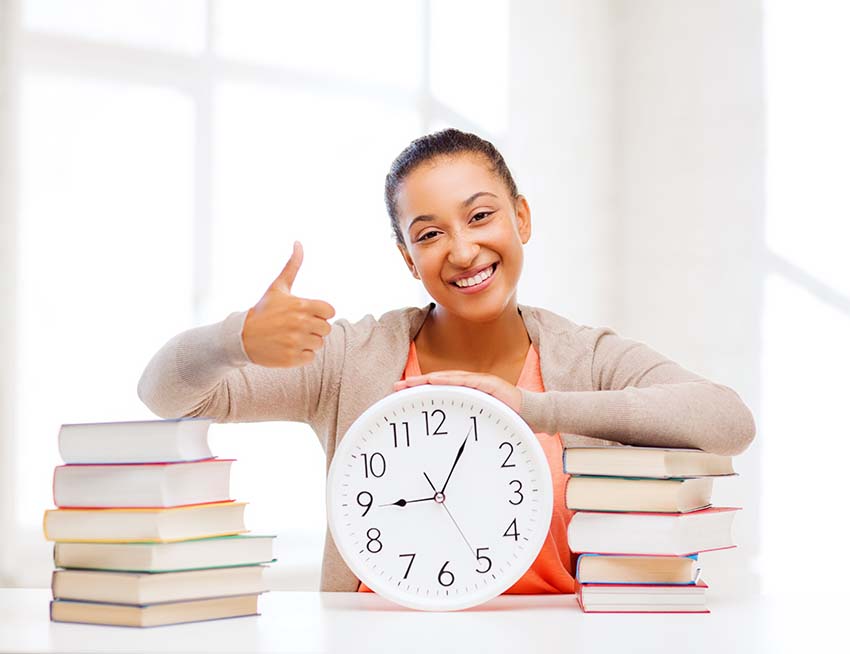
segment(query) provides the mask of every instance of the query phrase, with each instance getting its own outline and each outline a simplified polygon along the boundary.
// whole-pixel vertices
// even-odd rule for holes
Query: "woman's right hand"
[[[323,337],[330,333],[331,327],[328,320],[336,314],[334,308],[328,302],[300,298],[291,294],[291,288],[303,260],[303,248],[299,241],[295,241],[292,255],[281,272],[255,306],[250,309],[243,325],[242,338],[244,350],[252,362],[262,366],[287,368],[303,366],[311,362],[323,344]]]

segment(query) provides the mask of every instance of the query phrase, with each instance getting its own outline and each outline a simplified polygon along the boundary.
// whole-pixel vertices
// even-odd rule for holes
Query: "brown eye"
[[[490,215],[495,212],[489,211],[491,212],[481,212],[477,213],[472,217],[474,221],[477,217],[481,217],[481,221],[482,220]]]

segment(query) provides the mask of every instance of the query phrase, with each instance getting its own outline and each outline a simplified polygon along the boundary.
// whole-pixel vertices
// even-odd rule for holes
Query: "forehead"
[[[400,219],[412,220],[415,216],[425,214],[437,214],[454,210],[465,200],[475,193],[485,191],[496,194],[501,198],[506,197],[506,191],[500,177],[494,173],[488,159],[478,155],[462,155],[451,157],[439,157],[420,165],[411,171],[400,185],[396,204]]]

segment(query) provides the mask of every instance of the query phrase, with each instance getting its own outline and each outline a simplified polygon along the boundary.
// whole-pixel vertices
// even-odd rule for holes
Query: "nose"
[[[463,233],[453,235],[450,247],[448,259],[451,264],[460,268],[468,268],[476,258],[481,247],[471,238]]]

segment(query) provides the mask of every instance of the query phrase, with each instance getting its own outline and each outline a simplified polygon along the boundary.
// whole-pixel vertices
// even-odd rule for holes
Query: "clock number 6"
[[[455,579],[454,575],[449,571],[445,569],[449,562],[450,561],[446,561],[440,571],[438,575],[438,581],[442,586],[446,587],[450,586],[454,583]],[[444,583],[443,578],[444,575],[448,575],[450,579],[447,583]]]

